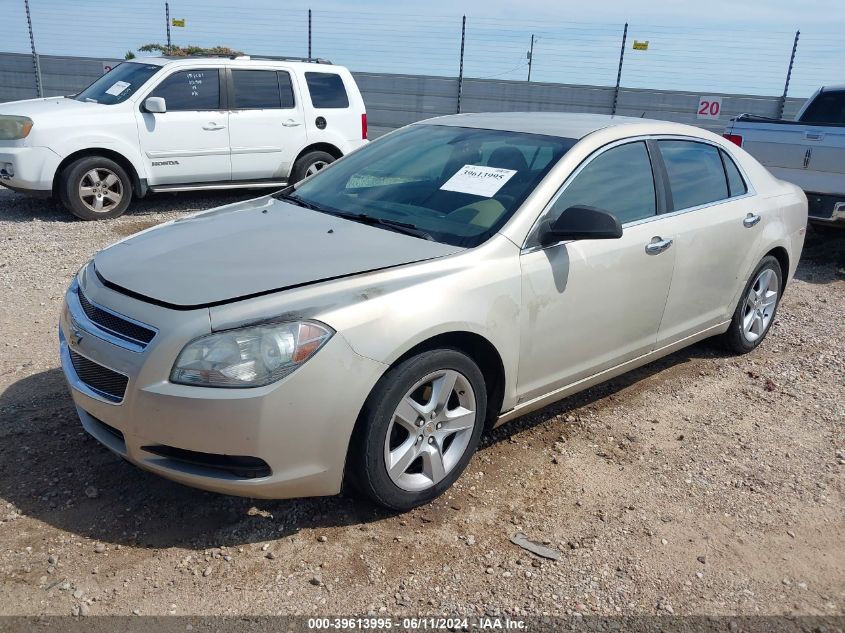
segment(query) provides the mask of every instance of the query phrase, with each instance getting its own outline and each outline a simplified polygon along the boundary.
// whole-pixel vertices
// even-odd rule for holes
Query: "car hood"
[[[86,103],[63,97],[44,98],[9,102],[0,104],[0,115],[9,115],[26,116],[36,121],[43,117],[58,115],[64,115],[70,112],[77,112],[104,107],[100,104]]]
[[[318,282],[444,256],[460,252],[463,248],[426,240],[299,207],[268,196],[173,221],[131,236],[98,253],[93,260],[97,274],[112,287],[173,308],[186,309],[220,304]]]

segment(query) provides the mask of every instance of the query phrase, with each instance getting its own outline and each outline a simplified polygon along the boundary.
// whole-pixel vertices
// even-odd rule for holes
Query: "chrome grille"
[[[79,380],[92,390],[109,401],[117,403],[122,401],[128,384],[128,378],[121,374],[96,363],[69,348],[70,359]]]
[[[91,303],[79,287],[77,291],[80,304],[87,317],[94,323],[101,328],[116,336],[137,344],[143,348],[155,337],[156,332],[137,323],[133,322],[114,313],[103,309]]]

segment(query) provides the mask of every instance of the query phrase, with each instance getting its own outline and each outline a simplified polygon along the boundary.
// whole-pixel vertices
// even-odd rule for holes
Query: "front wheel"
[[[59,184],[59,196],[64,206],[73,214],[83,220],[95,220],[116,218],[124,213],[132,198],[132,183],[127,173],[120,165],[109,159],[98,156],[90,156],[78,159],[67,166],[61,173]]]
[[[397,510],[407,510],[432,500],[447,490],[463,471],[477,448],[484,425],[487,403],[485,382],[482,373],[473,361],[461,352],[451,349],[438,349],[417,355],[390,369],[374,388],[364,407],[350,447],[349,463],[351,476],[356,486],[376,503]]]
[[[730,349],[740,354],[749,352],[757,347],[766,336],[775,317],[781,294],[783,272],[777,259],[771,256],[765,256],[752,275],[741,296],[733,316],[729,329],[725,335],[725,342]]]

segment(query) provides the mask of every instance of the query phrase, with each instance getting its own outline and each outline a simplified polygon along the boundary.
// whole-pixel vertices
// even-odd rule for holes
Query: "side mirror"
[[[623,231],[618,218],[613,214],[605,210],[587,206],[577,205],[564,210],[557,219],[544,222],[540,227],[539,238],[541,246],[548,246],[564,240],[605,239],[617,239],[622,237]]]
[[[164,113],[167,111],[166,106],[166,102],[164,98],[160,97],[148,97],[144,102],[144,108],[147,112],[152,113]]]

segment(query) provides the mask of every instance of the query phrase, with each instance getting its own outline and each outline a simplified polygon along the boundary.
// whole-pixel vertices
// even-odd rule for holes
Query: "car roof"
[[[131,62],[151,64],[162,66],[175,65],[204,65],[224,63],[228,66],[259,66],[278,65],[286,67],[296,67],[313,70],[318,72],[322,69],[337,69],[342,67],[322,61],[305,61],[297,59],[274,59],[244,56],[240,57],[201,56],[179,57],[162,57],[137,57],[126,61]]]
[[[574,139],[580,139],[598,130],[627,125],[655,124],[660,126],[662,134],[670,130],[688,136],[691,132],[699,136],[704,130],[681,124],[642,118],[583,113],[539,112],[525,112],[470,113],[443,116],[419,122],[425,124],[445,125],[546,135]]]

